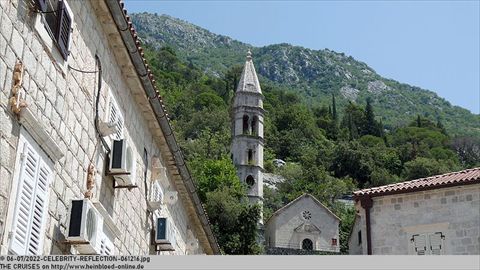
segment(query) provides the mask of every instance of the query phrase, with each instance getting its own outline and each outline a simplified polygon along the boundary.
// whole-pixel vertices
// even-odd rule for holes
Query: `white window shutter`
[[[419,255],[425,255],[426,253],[426,235],[414,235],[413,238],[414,245],[414,249],[418,256]]]
[[[163,203],[163,192],[161,187],[157,180],[156,180],[152,186],[152,192],[153,194],[152,199],[154,202],[158,202]]]
[[[111,97],[110,104],[110,109],[109,122],[114,124],[115,122],[117,131],[113,134],[113,138],[117,140],[122,139],[123,137],[123,133],[124,121],[119,108],[114,99],[112,95]]]
[[[48,191],[49,181],[52,173],[50,169],[45,163],[44,161],[40,160],[36,185],[35,198],[33,203],[32,216],[32,221],[29,240],[27,250],[27,254],[32,255],[37,255],[42,254],[44,229],[48,208]]]
[[[12,236],[10,250],[17,255],[26,255],[26,248],[29,240],[30,226],[32,218],[31,217],[31,212],[35,190],[38,166],[40,162],[40,158],[38,154],[26,141],[24,145],[24,150],[21,157],[22,159],[20,171],[19,175],[18,190],[12,226]]]
[[[429,236],[430,246],[431,254],[434,255],[441,255],[442,249],[442,234],[438,232],[437,233],[431,234]]]

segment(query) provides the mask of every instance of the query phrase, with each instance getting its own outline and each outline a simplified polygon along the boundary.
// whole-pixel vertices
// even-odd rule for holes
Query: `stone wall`
[[[426,191],[379,197],[374,197],[371,212],[372,249],[373,254],[414,254],[412,235],[417,234],[441,232],[444,237],[442,254],[451,254],[455,255],[468,254],[480,254],[480,184],[475,184],[446,188],[442,188]],[[362,229],[363,242],[366,243],[366,230]],[[367,254],[365,245],[362,253]]]
[[[361,224],[362,226],[362,221],[361,216],[357,215],[356,215],[355,219],[350,236],[348,241],[349,251],[348,251],[350,255],[359,255],[363,254],[362,245],[366,238],[362,235]]]
[[[86,190],[87,168],[92,162],[97,170],[93,199],[101,202],[122,234],[115,241],[115,254],[151,254],[150,233],[152,226],[147,214],[146,191],[150,183],[151,167],[146,167],[143,161],[144,148],[148,152],[149,165],[153,156],[158,156],[163,165],[162,153],[144,116],[148,108],[142,108],[135,102],[134,91],[140,90],[129,88],[125,80],[126,74],[120,67],[109,43],[109,37],[103,29],[101,20],[89,1],[67,1],[74,15],[71,38],[71,52],[67,63],[63,62],[56,47],[38,29],[38,14],[32,12],[30,5],[34,0],[1,0],[0,5],[0,123],[0,233],[1,253],[6,254],[9,244],[9,233],[15,200],[16,184],[13,173],[18,170],[17,159],[18,140],[21,127],[7,104],[11,94],[13,69],[17,59],[24,63],[23,88],[29,109],[52,141],[56,143],[64,156],[54,161],[54,177],[49,187],[49,202],[44,249],[44,254],[62,254],[75,253],[74,249],[64,242],[70,200],[81,198]],[[131,190],[113,188],[113,178],[105,175],[105,151],[98,139],[94,124],[97,74],[81,73],[68,68],[70,66],[83,70],[91,71],[96,69],[94,54],[99,55],[103,68],[103,85],[98,108],[100,119],[106,119],[107,109],[112,94],[119,105],[125,121],[124,135],[132,142],[136,170],[135,174],[138,187]],[[164,206],[159,214],[173,218],[176,227],[177,251],[160,253],[184,254],[189,218],[181,200],[175,204]],[[162,182],[163,190],[176,188],[168,172]],[[142,177],[147,169],[147,181]],[[135,76],[135,69],[130,72]]]

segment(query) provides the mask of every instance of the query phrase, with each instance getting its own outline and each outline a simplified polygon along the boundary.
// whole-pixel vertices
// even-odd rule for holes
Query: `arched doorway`
[[[312,240],[311,240],[307,238],[302,241],[302,249],[305,250],[313,250],[313,244]]]

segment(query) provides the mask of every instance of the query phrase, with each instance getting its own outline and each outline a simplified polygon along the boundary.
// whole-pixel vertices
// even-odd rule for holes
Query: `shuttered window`
[[[70,35],[72,20],[71,16],[68,11],[65,5],[65,1],[59,1],[58,9],[57,26],[55,37],[59,48],[62,55],[65,60],[66,60],[69,54],[69,47]]]
[[[414,249],[417,255],[425,255],[426,251],[426,235],[414,235],[413,238],[414,245]]]
[[[15,207],[12,225],[12,236],[10,244],[10,251],[15,254],[20,255],[36,255],[42,253],[45,221],[46,221],[48,202],[48,187],[52,177],[52,171],[51,166],[46,162],[49,162],[39,148],[32,140],[22,136],[20,142],[20,146],[23,147],[20,157],[20,167]]]
[[[151,187],[152,189],[151,194],[151,200],[154,202],[162,202],[163,200],[163,195],[164,197],[163,191],[159,182],[158,181],[154,181],[156,182],[153,182]]]
[[[444,235],[440,232],[434,232],[436,233],[417,234],[413,235],[412,239],[414,251],[417,255],[442,255],[444,250],[443,243]]]
[[[112,138],[116,140],[123,139],[123,134],[124,120],[119,107],[113,96],[114,95],[110,95],[109,116],[108,122],[112,123],[116,123],[116,131],[117,132],[113,133]]]
[[[65,0],[36,0],[38,9],[42,11],[43,18],[45,27],[47,31],[51,37],[56,43],[60,53],[65,60],[66,60],[69,54],[70,48],[70,37],[72,28],[73,14]]]
[[[430,251],[432,255],[441,255],[443,250],[442,243],[443,236],[442,233],[438,232],[437,233],[431,234],[429,235],[430,247]]]

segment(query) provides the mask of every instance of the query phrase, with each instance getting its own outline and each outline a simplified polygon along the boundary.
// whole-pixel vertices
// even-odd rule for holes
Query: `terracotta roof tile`
[[[413,192],[422,189],[426,189],[437,188],[437,187],[458,185],[474,183],[480,183],[480,167],[476,168],[461,171],[448,173],[429,177],[382,186],[364,189],[354,192],[354,197],[360,197],[364,195],[376,196],[381,195],[385,195],[391,193],[400,193]]]

